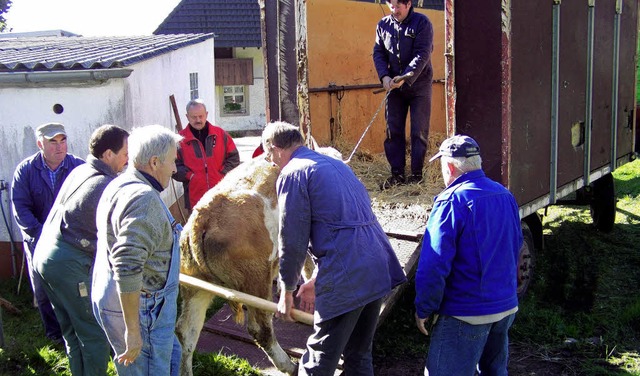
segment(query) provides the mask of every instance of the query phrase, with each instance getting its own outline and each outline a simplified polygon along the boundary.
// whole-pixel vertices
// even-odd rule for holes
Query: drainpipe
[[[117,78],[128,78],[134,69],[122,68],[115,68],[113,69],[70,70],[52,71],[36,71],[14,72],[0,72],[0,85],[15,84],[52,83],[85,82],[104,82],[110,79]]]

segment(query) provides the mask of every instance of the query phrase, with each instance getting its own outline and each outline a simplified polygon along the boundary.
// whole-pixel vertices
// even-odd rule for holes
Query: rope
[[[385,103],[390,92],[388,90],[385,96],[381,102],[379,106],[368,125],[365,129],[362,135],[357,143],[354,148],[348,159],[344,161],[346,164],[350,163],[350,162],[356,151],[360,145],[368,131],[372,125],[382,107]]]

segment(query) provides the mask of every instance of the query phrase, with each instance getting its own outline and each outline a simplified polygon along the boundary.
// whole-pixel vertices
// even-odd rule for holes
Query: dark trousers
[[[392,174],[405,174],[406,134],[406,126],[407,114],[410,113],[411,168],[411,173],[415,175],[422,175],[427,148],[430,122],[432,89],[430,78],[427,82],[416,82],[410,87],[406,85],[392,91],[388,94],[385,114],[387,123],[386,138],[384,142],[385,155],[390,165]]]
[[[344,374],[348,376],[373,376],[372,344],[383,299],[381,298],[339,316],[314,325],[314,332],[307,341],[307,349],[299,363],[299,376],[333,376],[339,362],[341,355],[344,355]]]
[[[44,327],[46,337],[57,342],[62,340],[62,332],[56,317],[51,303],[41,282],[41,280],[35,277],[34,272],[33,255],[34,249],[31,250],[30,243],[24,242],[24,251],[26,258],[28,271],[32,288],[36,302]]]

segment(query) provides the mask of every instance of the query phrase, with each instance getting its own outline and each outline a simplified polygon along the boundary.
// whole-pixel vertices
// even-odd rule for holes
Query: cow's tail
[[[201,269],[207,270],[205,254],[205,249],[204,240],[206,233],[206,227],[207,221],[199,218],[204,212],[193,212],[183,231],[181,243],[182,253],[183,258],[182,263],[187,265],[191,263],[196,264],[191,266]]]

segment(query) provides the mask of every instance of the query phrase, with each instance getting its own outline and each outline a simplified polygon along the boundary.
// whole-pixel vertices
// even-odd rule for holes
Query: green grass
[[[623,166],[614,172],[618,204],[615,229],[609,234],[598,232],[592,224],[588,207],[555,206],[541,211],[543,218],[545,249],[535,255],[535,270],[533,280],[527,293],[520,303],[520,308],[511,331],[511,342],[526,352],[525,361],[560,366],[567,375],[640,375],[640,244],[640,159]],[[374,358],[425,357],[428,350],[428,339],[418,332],[413,321],[413,287],[412,281],[389,317],[377,332],[374,343]]]
[[[56,346],[44,336],[39,313],[31,304],[32,295],[28,283],[23,281],[20,294],[16,295],[17,285],[17,280],[9,280],[0,283],[0,296],[8,300],[15,306],[23,312],[19,315],[13,315],[5,311],[2,312],[2,317],[5,345],[0,351],[0,376],[71,376],[65,351],[62,346]],[[195,353],[193,367],[195,376],[257,376],[261,374],[245,360],[237,357],[228,357],[218,354],[203,354]],[[221,300],[216,300],[207,314],[212,315],[217,307],[222,305]],[[113,362],[109,362],[108,376],[116,376],[116,371]]]

